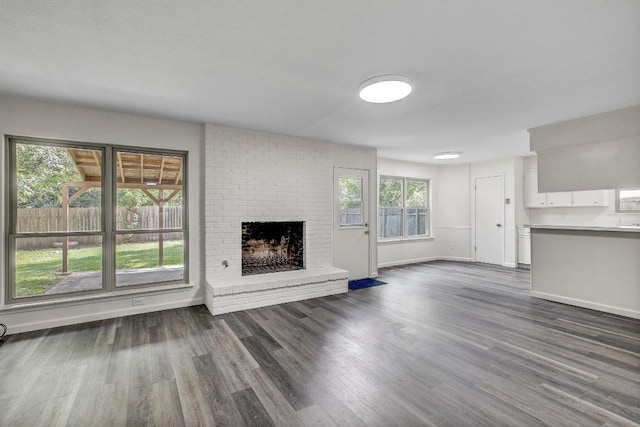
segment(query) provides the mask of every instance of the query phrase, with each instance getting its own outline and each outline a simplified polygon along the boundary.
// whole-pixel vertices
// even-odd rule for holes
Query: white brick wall
[[[205,131],[205,200],[206,276],[208,287],[228,286],[229,281],[234,281],[241,277],[241,223],[252,221],[305,221],[305,267],[309,270],[332,266],[333,254],[333,172],[331,148],[329,144],[318,141],[212,125],[207,125]],[[291,299],[291,289],[287,295],[276,290],[267,290],[266,294],[253,297],[273,303]],[[318,294],[318,290],[304,287],[296,290],[298,299],[304,299],[305,295]],[[214,296],[211,288],[206,299],[210,309],[216,304],[210,299],[223,298]],[[245,305],[239,303],[234,306],[245,308],[256,302],[247,298],[234,301],[245,301]],[[230,266],[225,269],[222,265],[222,260],[227,260]],[[340,289],[346,290],[344,282]]]

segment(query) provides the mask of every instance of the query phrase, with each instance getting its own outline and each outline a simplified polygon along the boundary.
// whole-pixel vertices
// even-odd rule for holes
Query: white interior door
[[[351,280],[369,277],[369,265],[370,261],[369,246],[370,239],[368,210],[369,178],[369,170],[334,168],[334,265],[349,271],[349,276]]]
[[[503,264],[504,252],[504,220],[503,197],[503,176],[490,176],[490,177],[475,178],[475,261],[500,265]]]

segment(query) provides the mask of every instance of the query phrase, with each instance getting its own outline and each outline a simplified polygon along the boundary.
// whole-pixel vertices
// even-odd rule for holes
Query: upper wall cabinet
[[[539,190],[546,192],[554,192],[588,190],[604,190],[612,188],[640,188],[640,169],[637,164],[640,157],[640,106],[630,108],[536,128],[530,130],[530,148],[537,153],[537,168],[539,175]]]
[[[572,200],[572,192],[552,192],[547,194],[547,207],[570,207],[573,205]]]
[[[573,198],[573,206],[609,206],[609,192],[606,190],[594,190],[592,191],[578,191],[572,192]]]
[[[601,206],[608,206],[609,202],[609,190],[604,190],[561,192],[539,193],[537,183],[537,170],[529,170],[525,172],[525,208],[532,208],[574,207]]]
[[[530,208],[542,208],[547,206],[547,195],[544,193],[538,193],[537,174],[537,170],[527,170],[525,173],[525,207]]]

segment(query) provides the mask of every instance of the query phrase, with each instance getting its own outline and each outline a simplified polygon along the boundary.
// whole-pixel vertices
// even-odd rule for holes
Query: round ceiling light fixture
[[[359,95],[362,100],[372,103],[390,103],[404,98],[410,94],[412,90],[411,82],[407,77],[400,75],[382,75],[365,80],[359,87]]]
[[[437,153],[434,155],[434,159],[441,160],[449,160],[459,158],[461,154],[461,152],[457,151],[448,151],[446,152],[441,152]]]

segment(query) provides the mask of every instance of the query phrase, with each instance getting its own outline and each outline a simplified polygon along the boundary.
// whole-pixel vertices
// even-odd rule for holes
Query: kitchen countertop
[[[528,225],[531,229],[566,230],[591,231],[614,232],[629,232],[640,233],[640,226],[593,226],[587,225],[583,226],[567,225],[542,225],[532,224]]]

